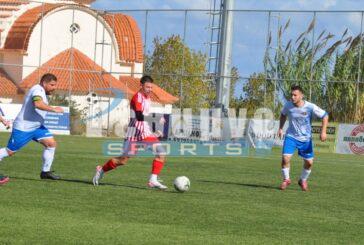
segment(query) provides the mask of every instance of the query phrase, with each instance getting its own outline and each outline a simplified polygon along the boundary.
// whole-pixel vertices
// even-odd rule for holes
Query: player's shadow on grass
[[[132,185],[121,184],[107,183],[101,183],[98,185],[103,186],[108,186],[132,188],[135,189],[151,191],[151,190],[156,191],[160,191],[164,193],[176,194],[180,194],[181,193],[173,190],[174,189],[166,190],[156,190],[148,187]],[[94,182],[85,180],[69,179],[63,179],[65,178],[58,180],[59,181],[71,182],[76,183],[80,183],[84,184],[93,185],[93,183]]]
[[[59,182],[59,181],[64,182],[76,183],[80,184],[93,185],[92,181],[87,180],[73,179],[61,178],[61,179],[56,181],[52,180],[45,180],[28,178],[20,177],[10,176],[11,179],[15,179],[31,181],[42,181]],[[145,187],[130,185],[126,185],[110,183],[100,183],[100,186],[110,186],[123,187],[139,189],[143,189],[148,190],[148,189],[149,188]]]
[[[60,181],[63,182],[67,182],[80,184],[93,185],[92,181],[87,180],[71,179],[62,178],[62,179],[56,181],[52,180],[46,180],[36,179],[21,177],[10,176],[11,179],[25,180],[28,181],[42,181],[42,182],[46,181],[53,182],[55,183]],[[141,186],[131,185],[122,184],[106,183],[101,183],[98,185],[103,186],[109,186],[120,187],[137,189],[141,190],[145,190],[149,191],[152,189],[150,188]],[[178,194],[178,192],[174,191],[165,191],[163,192]]]
[[[253,188],[257,188],[272,189],[279,190],[279,187],[275,186],[267,185],[258,184],[244,183],[230,182],[226,181],[222,181],[206,180],[199,180],[197,181],[205,183],[222,184],[230,185],[243,186]]]

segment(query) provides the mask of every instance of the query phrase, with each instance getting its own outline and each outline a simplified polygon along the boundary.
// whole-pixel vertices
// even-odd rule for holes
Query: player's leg
[[[166,156],[166,152],[163,146],[162,146],[157,138],[149,138],[147,139],[148,143],[151,143],[152,150],[155,155],[155,157],[153,160],[151,174],[148,182],[148,186],[152,188],[163,189],[167,189],[167,186],[163,185],[158,179],[158,177],[164,166],[166,159],[165,154]]]
[[[5,147],[0,149],[0,162],[3,158],[11,156],[15,154],[16,153],[12,151]],[[7,176],[3,176],[5,175],[0,174],[0,185],[4,185],[5,184],[9,181],[9,177]]]
[[[32,136],[33,136],[32,132],[25,132],[15,129],[13,129],[10,137],[8,141],[7,147],[1,148],[0,151],[0,161],[4,158],[11,156],[12,156],[19,150],[23,147],[30,141],[32,140]],[[2,185],[8,182],[10,177],[6,176],[0,175],[0,185]]]
[[[36,141],[44,146],[44,148],[42,156],[42,167],[40,175],[40,178],[43,179],[59,180],[60,176],[55,175],[51,170],[51,169],[54,159],[57,144],[52,134],[48,129],[42,126],[38,129],[37,129],[33,138]]]
[[[148,186],[152,188],[162,189],[163,190],[168,188],[167,186],[163,185],[160,181],[158,177],[160,173],[163,168],[165,161],[165,157],[163,156],[156,156],[153,161],[152,165],[152,169],[150,177],[148,182]]]
[[[93,178],[93,183],[95,186],[99,185],[100,180],[102,179],[105,173],[114,169],[115,169],[120,166],[126,165],[127,162],[130,157],[126,156],[120,156],[122,157],[117,157],[109,159],[107,162],[105,162],[103,166],[99,165],[96,168],[96,172]]]
[[[307,181],[311,172],[311,171],[313,164],[313,159],[314,157],[312,139],[311,141],[303,143],[300,147],[299,150],[299,154],[303,159],[304,162],[303,167],[300,178],[298,182],[298,183],[303,191],[308,191],[308,185]]]
[[[32,140],[32,132],[25,132],[15,129],[13,129],[10,137],[8,141],[7,147],[1,148],[0,151],[0,161],[4,158],[11,156],[12,156],[19,150],[23,147],[30,141]]]
[[[290,162],[292,155],[284,155],[283,153],[282,157],[281,168],[282,179],[283,179],[281,184],[280,187],[281,190],[285,190],[291,183],[290,176]]]
[[[104,174],[105,173],[114,169],[115,169],[120,166],[126,165],[131,155],[135,155],[136,153],[136,142],[132,142],[127,140],[124,142],[123,151],[123,155],[121,156],[112,158],[103,164],[103,166],[99,165],[96,167],[96,171],[94,176],[93,178],[93,182],[94,186],[100,185],[99,184],[100,180],[103,178]]]
[[[60,176],[55,175],[51,169],[54,159],[57,144],[54,138],[47,138],[39,141],[44,147],[43,153],[42,156],[42,167],[40,175],[41,180],[42,179],[46,179],[59,180]]]
[[[293,138],[287,137],[286,137],[284,141],[284,143],[282,152],[281,171],[283,181],[282,182],[280,186],[280,190],[285,190],[290,184],[291,183],[290,176],[290,163],[292,156],[294,153],[296,149],[296,142]]]
[[[6,147],[2,148],[0,150],[0,161],[4,158],[11,156],[13,156],[15,153],[15,151],[12,151],[10,150]]]

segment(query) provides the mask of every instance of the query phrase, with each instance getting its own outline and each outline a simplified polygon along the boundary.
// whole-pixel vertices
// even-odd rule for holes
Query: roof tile
[[[1,68],[0,69],[0,95],[3,96],[8,96],[12,97],[18,94],[19,91],[18,88],[12,80],[5,71]]]
[[[121,76],[119,80],[115,78],[84,54],[75,48],[71,48],[62,52],[51,59],[39,68],[26,77],[20,85],[24,90],[28,89],[37,83],[42,75],[47,72],[50,72],[57,76],[58,81],[57,85],[57,89],[63,91],[69,91],[70,87],[72,93],[81,94],[86,94],[90,92],[105,93],[110,88],[119,90],[126,94],[126,98],[131,98],[140,88],[140,79],[132,77]],[[177,101],[179,99],[168,93],[158,86],[154,84],[152,96],[151,95],[152,101],[163,104],[171,104]]]
[[[48,61],[25,78],[20,85],[21,88],[28,89],[39,82],[41,76],[46,72],[50,72],[57,76],[58,81],[57,85],[57,89],[63,91],[67,91],[71,90],[72,93],[81,94],[86,94],[92,91],[97,93],[104,94],[111,88],[120,90],[128,95],[134,93],[124,85],[117,79],[108,73],[84,54],[75,48],[71,48],[62,52]]]
[[[135,20],[130,16],[118,13],[116,14],[108,14],[110,13],[103,15],[103,17],[111,28],[112,28],[118,44],[119,52],[119,57],[121,61],[133,62],[138,62],[143,63],[143,46],[141,34],[140,30]]]
[[[30,36],[35,26],[41,19],[43,15],[54,9],[63,5],[57,4],[43,4],[43,5],[31,9],[22,14],[14,23],[9,31],[4,45],[4,49],[15,49],[27,51]],[[42,13],[43,10],[43,14]]]

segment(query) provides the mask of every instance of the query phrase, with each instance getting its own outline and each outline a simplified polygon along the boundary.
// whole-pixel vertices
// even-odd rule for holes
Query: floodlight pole
[[[220,37],[220,44],[218,66],[218,76],[216,77],[216,81],[217,91],[215,105],[217,108],[221,108],[226,115],[227,110],[229,107],[230,92],[231,72],[232,49],[233,29],[233,18],[234,0],[223,0],[221,8],[222,13],[222,17]]]

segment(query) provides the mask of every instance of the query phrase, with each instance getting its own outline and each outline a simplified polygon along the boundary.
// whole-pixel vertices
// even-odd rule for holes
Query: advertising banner
[[[52,133],[57,134],[69,135],[70,133],[70,118],[69,107],[61,107],[64,109],[64,113],[60,113],[48,112],[46,115],[45,122],[44,124]],[[20,104],[0,104],[0,112],[1,116],[12,123],[21,109],[22,105]],[[0,124],[0,131],[8,131],[4,126],[3,124]]]

